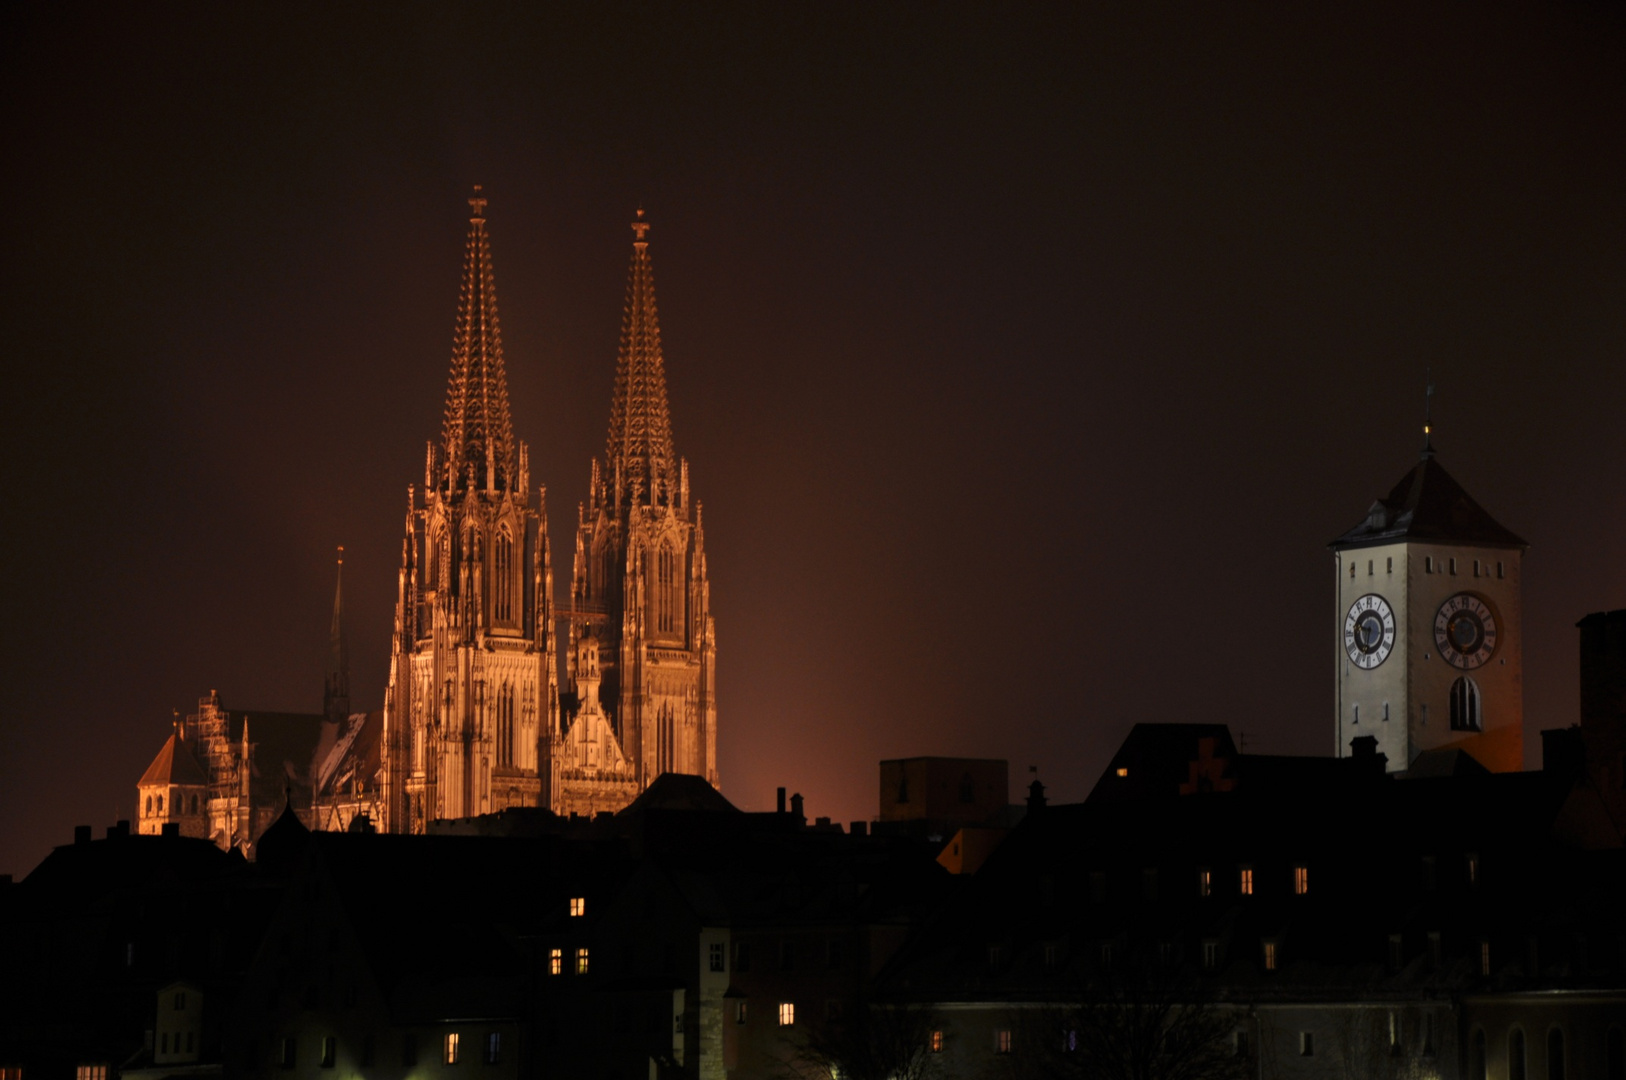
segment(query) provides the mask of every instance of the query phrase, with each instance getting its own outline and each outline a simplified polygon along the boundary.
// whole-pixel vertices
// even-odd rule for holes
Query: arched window
[[[195,814],[199,809],[199,798],[195,793],[191,800],[191,812]]]
[[[494,546],[493,573],[491,587],[493,618],[509,622],[512,617],[512,583],[511,579],[513,544],[508,528],[505,524],[499,531]]]
[[[157,805],[158,813],[161,814],[164,812],[164,797],[160,794],[157,798]]]
[[[1482,730],[1481,699],[1479,690],[1473,679],[1463,676],[1455,680],[1450,691],[1450,726],[1452,730],[1477,732]]]
[[[1508,1080],[1527,1080],[1525,1036],[1522,1029],[1515,1027],[1509,1032],[1508,1041]]]
[[[150,795],[146,798],[145,811],[146,815],[150,816],[153,812],[153,799]]]
[[[1476,1029],[1473,1034],[1471,1043],[1468,1076],[1469,1080],[1487,1080],[1488,1074],[1487,1067],[1487,1042],[1485,1032],[1481,1029]]]
[[[1547,1074],[1548,1080],[1565,1080],[1566,1076],[1565,1066],[1566,1062],[1564,1034],[1559,1027],[1554,1027],[1549,1030],[1547,1045]]]

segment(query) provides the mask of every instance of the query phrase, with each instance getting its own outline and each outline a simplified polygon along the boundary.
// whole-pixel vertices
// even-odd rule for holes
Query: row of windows
[[[443,1035],[441,1043],[441,1063],[448,1065],[460,1064],[464,1059],[463,1041],[459,1032],[448,1032]],[[486,1032],[481,1046],[483,1063],[488,1065],[501,1064],[503,1051],[502,1032]],[[278,1048],[278,1063],[284,1069],[295,1069],[298,1064],[298,1039],[294,1036],[284,1036]],[[319,1066],[332,1069],[337,1064],[338,1040],[333,1036],[324,1036],[320,1042]],[[401,1065],[406,1066],[417,1066],[419,1056],[417,1035],[408,1033],[403,1039],[401,1047]],[[374,1063],[374,1039],[368,1034],[361,1042],[358,1065],[371,1067]]]
[[[177,1053],[192,1053],[195,1049],[195,1033],[188,1030],[185,1034],[183,1047],[182,1032],[175,1033],[173,1050]],[[169,1032],[163,1032],[160,1036],[159,1052],[165,1054],[171,1053],[171,1041]]]
[[[198,813],[200,804],[198,795],[192,794],[189,801],[190,810],[187,810],[188,800],[186,796],[180,796],[172,805],[175,813]],[[150,816],[154,814],[155,797],[149,795],[145,802],[145,816]],[[156,796],[156,814],[164,814],[165,797],[161,794]]]
[[[797,965],[798,942],[790,938],[779,941],[775,954],[769,956],[770,963],[776,960],[777,971],[793,971]],[[837,970],[844,966],[845,958],[844,941],[839,938],[830,938],[824,944],[822,960],[828,969]],[[752,964],[751,941],[739,941],[734,943],[734,969],[739,972],[750,972]],[[721,945],[714,945],[712,954],[713,962],[712,971],[721,971]]]
[[[1508,1032],[1506,1052],[1506,1075],[1509,1080],[1527,1080],[1529,1073],[1527,1038],[1523,1028],[1515,1026]],[[1619,1026],[1608,1029],[1605,1038],[1605,1080],[1626,1080],[1626,1035]],[[1546,1034],[1546,1075],[1549,1080],[1566,1080],[1568,1055],[1564,1030],[1554,1025]],[[1490,1056],[1487,1036],[1484,1030],[1476,1028],[1470,1040],[1468,1080],[1486,1080],[1490,1074]]]
[[[1432,556],[1426,556],[1424,562],[1425,573],[1447,572],[1452,575],[1458,574],[1458,558],[1438,559]],[[1473,559],[1472,564],[1474,577],[1491,577],[1492,565],[1488,560]],[[1505,569],[1503,561],[1495,561],[1494,566],[1494,576],[1498,579],[1505,578]],[[1375,576],[1375,560],[1368,559],[1366,563],[1366,576]],[[1349,578],[1357,577],[1358,561],[1350,561],[1349,566]],[[1386,560],[1386,574],[1392,574],[1394,570],[1394,559],[1389,556]]]
[[[553,948],[549,950],[548,971],[550,975],[561,975],[565,973],[566,967],[565,963],[566,953],[562,948]],[[572,970],[575,975],[589,975],[589,948],[581,947],[574,950]]]
[[[1449,692],[1449,721],[1451,730],[1478,732],[1483,730],[1482,696],[1476,682],[1471,677],[1461,676],[1454,681]],[[1361,720],[1361,705],[1355,702],[1352,706],[1352,723],[1359,724]],[[1390,706],[1388,702],[1382,702],[1380,720],[1386,722],[1390,720]],[[1423,723],[1427,722],[1428,708],[1426,704],[1421,706]]]

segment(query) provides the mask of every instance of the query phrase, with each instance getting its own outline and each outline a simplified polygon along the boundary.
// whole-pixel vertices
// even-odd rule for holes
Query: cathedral
[[[313,829],[424,832],[430,822],[530,807],[567,816],[621,810],[663,773],[697,774],[716,787],[715,640],[700,503],[691,494],[688,463],[675,453],[645,214],[637,212],[605,454],[591,461],[587,499],[578,508],[569,608],[555,608],[545,485],[531,486],[528,448],[515,436],[508,399],[486,204],[477,186],[469,219],[442,431],[426,448],[422,487],[408,486],[387,686],[382,710],[351,713],[341,583],[335,593],[329,668],[320,715],[228,711],[213,691],[173,732],[138,784],[138,831],[149,834],[171,829],[246,850],[288,805]]]

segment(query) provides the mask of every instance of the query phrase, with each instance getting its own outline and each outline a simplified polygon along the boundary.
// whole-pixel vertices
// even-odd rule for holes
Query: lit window
[[[1313,1056],[1314,1051],[1313,1046],[1313,1032],[1304,1031],[1300,1033],[1300,1052],[1301,1056]]]
[[[580,917],[585,915],[585,897],[572,897],[569,901],[569,914],[573,917]]]
[[[1308,868],[1304,865],[1298,865],[1294,867],[1294,891],[1295,895],[1305,895],[1308,890]]]
[[[1491,973],[1491,950],[1489,941],[1482,941],[1480,944],[1480,970],[1481,976],[1488,977]]]
[[[1277,969],[1277,950],[1276,943],[1267,941],[1263,943],[1263,956],[1264,966],[1267,971],[1273,971]]]
[[[86,1064],[77,1066],[76,1073],[76,1080],[107,1080],[107,1072],[108,1068],[106,1064]],[[0,1070],[8,1079],[14,1074],[13,1070],[5,1069]],[[20,1077],[21,1069],[16,1069],[15,1074]]]
[[[943,1049],[944,1035],[941,1029],[931,1031],[929,1041],[929,1052],[934,1053],[941,1053]]]
[[[581,947],[576,950],[575,957],[575,973],[578,975],[584,975],[588,974],[589,968],[589,950],[585,947]]]
[[[500,1032],[491,1032],[487,1035],[485,1055],[485,1064],[498,1064],[501,1060],[502,1038]]]
[[[778,1022],[779,1026],[790,1026],[794,1024],[795,1020],[795,1007],[793,1002],[781,1002],[778,1006]]]
[[[1122,778],[1127,778],[1129,771],[1127,767],[1121,767],[1115,770],[1115,776]]]
[[[454,1032],[445,1034],[444,1041],[444,1047],[443,1060],[445,1064],[457,1064],[459,1059],[459,1048],[460,1036]]]
[[[1241,895],[1248,896],[1253,895],[1253,869],[1250,867],[1244,867],[1240,869],[1239,882],[1239,891]]]
[[[549,954],[549,975],[561,975],[563,970],[562,949],[556,948],[552,948]]]
[[[709,971],[715,973],[725,972],[726,962],[725,946],[721,943],[711,943],[709,947]]]
[[[333,1068],[336,1060],[336,1038],[332,1036],[324,1036],[321,1045],[321,1055],[320,1064],[322,1068]]]
[[[1205,897],[1212,895],[1212,874],[1210,869],[1206,868],[1199,869],[1199,895]]]
[[[995,1034],[995,1053],[1000,1054],[1010,1054],[1012,1050],[1012,1031],[1008,1029],[998,1029]]]

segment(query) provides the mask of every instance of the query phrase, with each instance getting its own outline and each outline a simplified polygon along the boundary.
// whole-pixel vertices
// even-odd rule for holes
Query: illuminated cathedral
[[[408,487],[387,689],[381,710],[351,713],[341,591],[336,595],[322,714],[233,712],[212,692],[174,732],[139,783],[138,829],[147,834],[168,828],[246,850],[287,805],[314,828],[425,832],[430,822],[532,807],[581,816],[622,809],[664,772],[689,773],[716,785],[715,641],[700,504],[691,494],[688,465],[674,450],[646,219],[638,210],[605,453],[592,461],[587,501],[579,506],[569,608],[555,608],[545,485],[532,486],[527,446],[513,434],[485,201],[476,187],[468,229],[442,430],[426,449],[422,487]]]

